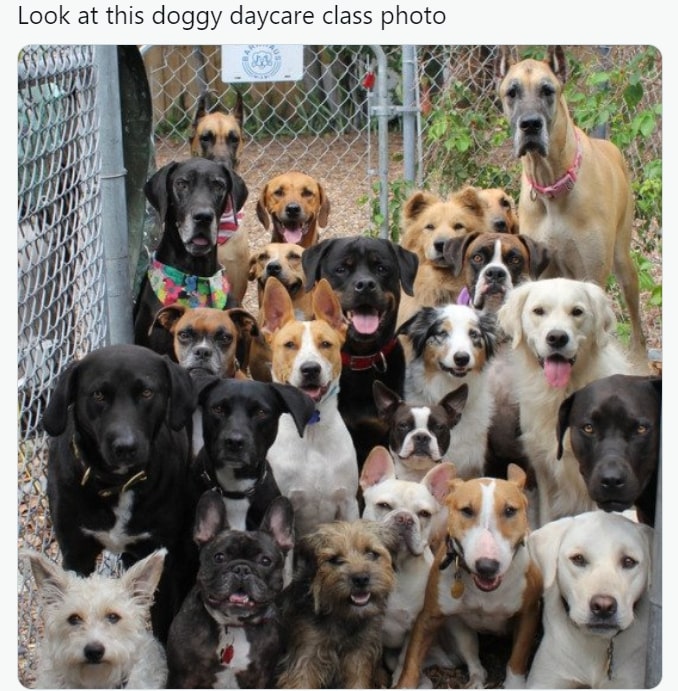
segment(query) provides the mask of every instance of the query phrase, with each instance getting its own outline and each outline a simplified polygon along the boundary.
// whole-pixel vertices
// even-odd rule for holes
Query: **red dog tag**
[[[234,654],[234,649],[232,644],[230,644],[222,650],[221,660],[223,664],[228,665],[232,661]]]

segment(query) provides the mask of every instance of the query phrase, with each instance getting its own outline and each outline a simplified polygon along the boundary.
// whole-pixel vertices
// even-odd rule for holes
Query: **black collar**
[[[264,472],[255,481],[253,485],[249,489],[242,491],[233,491],[227,490],[214,480],[211,477],[203,462],[203,467],[201,473],[201,477],[209,488],[217,492],[223,497],[229,499],[245,499],[251,497],[268,476],[268,464],[264,464]]]

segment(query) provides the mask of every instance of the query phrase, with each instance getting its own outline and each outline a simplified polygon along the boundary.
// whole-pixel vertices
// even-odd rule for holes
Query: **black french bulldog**
[[[306,393],[291,385],[196,375],[195,380],[202,414],[203,446],[193,465],[193,477],[199,489],[198,496],[206,489],[216,489],[222,496],[226,506],[229,525],[234,529],[254,531],[258,528],[269,505],[280,492],[266,456],[276,437],[281,414],[288,413],[292,416],[300,436],[315,410],[315,403]]]
[[[379,380],[401,397],[404,392],[405,358],[403,348],[395,334],[401,289],[411,296],[418,265],[417,255],[386,239],[358,236],[324,240],[304,251],[301,259],[309,291],[320,278],[326,278],[339,297],[344,313],[350,324],[342,351],[342,370],[338,403],[339,409],[352,437],[360,466],[374,445],[386,443],[387,428],[379,419],[372,392],[373,381]]]
[[[209,489],[199,500],[196,512],[194,539],[200,547],[200,564],[195,585],[186,598],[170,629],[167,648],[169,675],[167,688],[273,688],[274,672],[281,650],[279,622],[276,600],[283,587],[283,567],[286,555],[292,549],[294,532],[292,505],[286,497],[276,497],[269,506],[258,529],[254,531],[229,530],[224,503],[219,493]]]

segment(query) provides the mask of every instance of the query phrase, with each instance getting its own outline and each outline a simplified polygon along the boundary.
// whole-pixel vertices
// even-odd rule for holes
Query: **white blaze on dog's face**
[[[553,388],[565,388],[569,383],[571,372],[578,358],[585,358],[587,354],[603,345],[615,323],[615,317],[608,298],[602,289],[593,283],[562,278],[555,278],[530,282],[514,288],[498,315],[500,324],[507,334],[512,337],[514,349],[524,339],[527,346],[542,367],[548,382]]]
[[[542,570],[545,589],[557,587],[570,620],[577,626],[593,634],[610,637],[634,623],[634,607],[648,591],[653,529],[618,514],[597,510],[554,521],[533,532],[529,539],[529,550]]]
[[[523,491],[526,475],[518,466],[510,465],[509,480],[493,478],[477,478],[466,481],[457,479],[452,481],[446,503],[448,511],[448,537],[461,548],[461,557],[469,569],[477,588],[486,591],[495,590],[510,567],[516,550],[528,534],[527,500]]]

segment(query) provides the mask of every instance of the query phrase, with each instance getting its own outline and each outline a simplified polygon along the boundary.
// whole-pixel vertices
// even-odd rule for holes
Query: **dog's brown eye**
[[[472,263],[479,264],[483,263],[483,258],[482,254],[478,253],[477,253],[473,255],[472,260],[471,258]]]
[[[508,518],[510,518],[514,516],[517,512],[517,508],[513,506],[506,506],[504,509],[504,516]]]
[[[226,560],[224,553],[220,552],[218,552],[213,555],[213,561],[218,564],[223,564]]]
[[[578,553],[571,556],[570,560],[575,566],[583,568],[589,563],[583,555]]]
[[[260,560],[260,564],[265,567],[267,567],[271,565],[272,564],[272,560],[268,557],[266,556],[262,556]]]
[[[460,223],[456,223],[453,225],[453,229],[456,231],[460,231],[465,229],[465,228],[464,224]]]
[[[314,194],[311,190],[305,189],[304,189],[301,194],[302,197],[306,197],[306,198],[314,196]]]
[[[284,195],[284,190],[281,188],[277,188],[279,189],[274,190],[273,195],[277,197],[283,197]]]
[[[210,410],[213,415],[218,416],[222,416],[224,413],[224,409],[222,405],[213,405]]]
[[[506,92],[506,97],[513,99],[517,96],[517,89],[515,86],[511,86]]]
[[[216,336],[216,340],[222,345],[230,345],[233,340],[233,335],[229,333],[221,333]]]
[[[320,344],[320,348],[325,349],[329,349],[333,346],[332,345],[329,341],[325,340],[322,340]]]
[[[592,435],[594,432],[594,428],[592,424],[588,423],[582,426],[582,431],[587,435]]]
[[[188,182],[184,179],[179,178],[175,181],[175,185],[178,191],[183,192],[185,192],[188,188],[189,187]]]
[[[114,612],[111,612],[106,615],[106,619],[109,623],[113,624],[117,624],[121,619],[120,615]]]
[[[499,203],[500,203],[500,206],[504,208],[510,208],[510,203],[508,199],[502,198]]]
[[[330,564],[334,566],[338,566],[343,564],[346,561],[339,555],[332,555],[325,560]]]
[[[474,516],[474,512],[472,508],[473,507],[467,506],[459,509],[460,513],[464,516],[468,518],[472,518]]]
[[[435,229],[435,224],[431,223],[429,223],[424,226],[425,231],[426,230],[427,230],[431,231]]]
[[[378,507],[387,511],[391,511],[392,507],[388,502],[378,502],[377,505]]]
[[[646,424],[639,423],[636,428],[636,433],[640,435],[644,435],[648,433],[649,429],[649,428]]]
[[[424,519],[430,519],[432,516],[431,512],[427,510],[420,510],[417,515],[421,518]]]
[[[150,388],[144,388],[141,392],[141,397],[145,399],[149,399],[153,397],[154,393]]]
[[[83,619],[77,614],[71,614],[67,619],[68,624],[72,626],[77,626],[83,623]]]
[[[510,258],[509,263],[513,265],[517,265],[521,263],[521,261],[520,257],[515,256]]]
[[[534,314],[538,316],[543,316],[545,312],[543,307],[536,307],[532,309],[533,313]]]
[[[576,317],[581,316],[584,314],[584,310],[580,307],[576,307],[572,309],[571,314]]]
[[[366,556],[370,559],[375,561],[379,559],[380,555],[377,551],[373,550],[367,550],[366,552]]]
[[[91,393],[92,397],[96,402],[103,402],[105,398],[105,397],[102,391],[98,390]]]
[[[638,564],[637,560],[629,556],[624,556],[621,560],[621,565],[623,569],[632,569]]]

